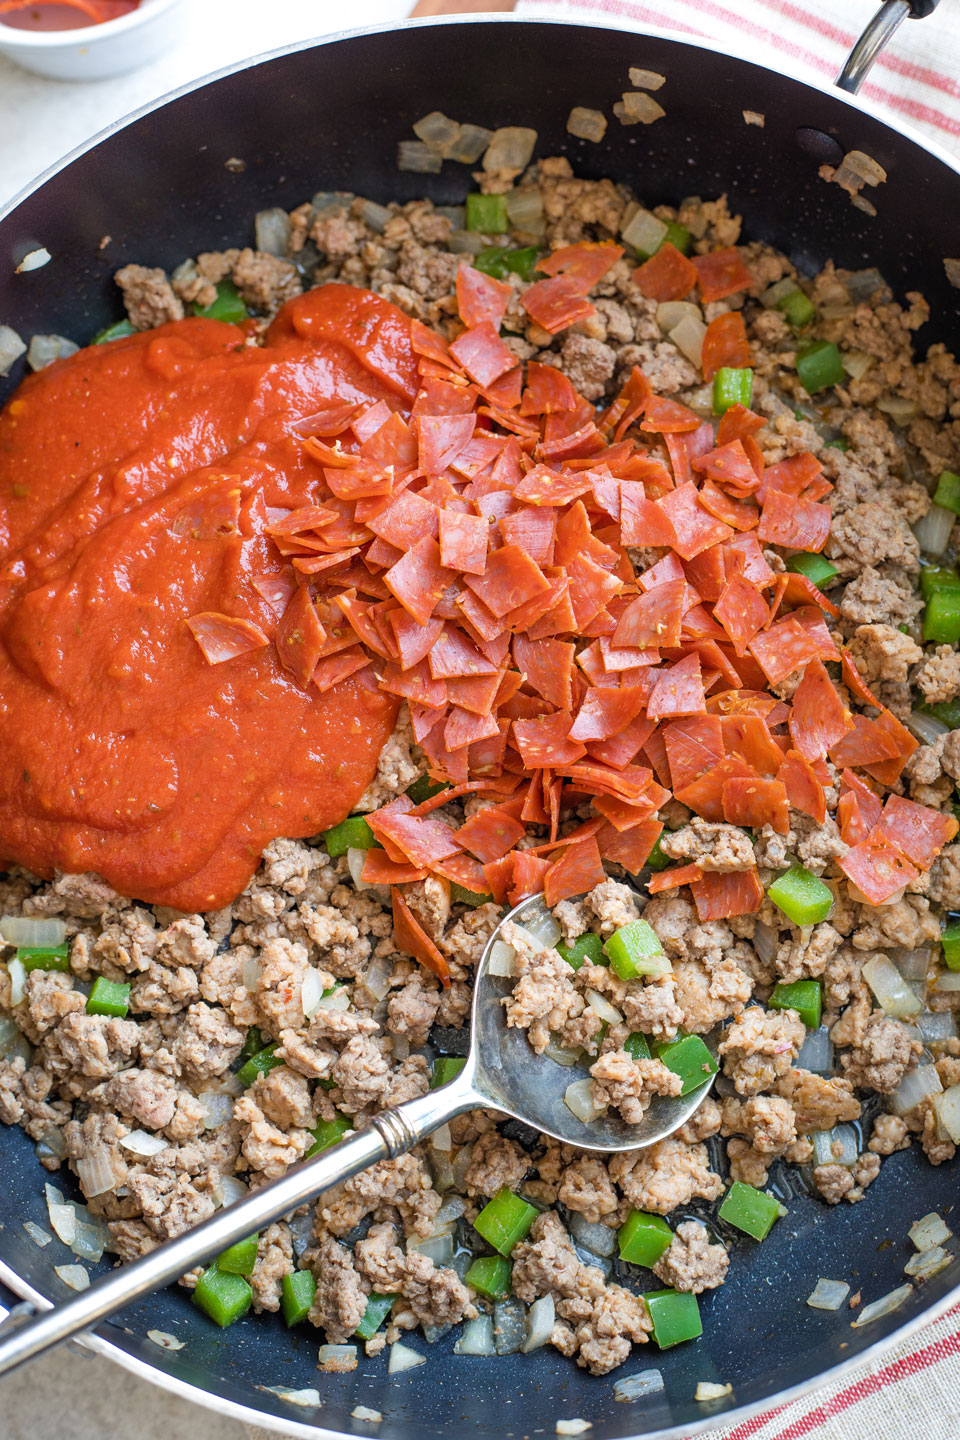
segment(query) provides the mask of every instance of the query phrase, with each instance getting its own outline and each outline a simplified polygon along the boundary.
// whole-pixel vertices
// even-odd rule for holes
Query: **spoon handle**
[[[121,1308],[176,1280],[195,1266],[208,1261],[238,1241],[272,1223],[304,1203],[373,1164],[403,1154],[450,1119],[485,1102],[472,1086],[469,1067],[449,1084],[375,1116],[365,1128],[322,1153],[289,1169],[286,1173],[129,1264],[116,1268],[77,1296],[21,1323],[0,1338],[0,1376],[107,1318]]]

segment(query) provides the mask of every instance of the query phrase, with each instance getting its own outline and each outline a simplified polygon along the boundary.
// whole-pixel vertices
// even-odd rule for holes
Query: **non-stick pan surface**
[[[188,91],[113,131],[44,182],[0,219],[0,320],[24,333],[60,333],[82,341],[121,313],[111,273],[128,260],[171,267],[199,251],[252,241],[252,214],[269,204],[296,205],[319,190],[345,189],[381,201],[429,196],[439,203],[460,202],[469,181],[465,167],[446,165],[442,176],[403,175],[394,169],[395,145],[432,108],[484,125],[525,124],[539,130],[538,155],[567,154],[579,175],[625,180],[650,202],[726,193],[744,217],[744,234],[777,245],[810,273],[830,257],[847,267],[877,266],[898,293],[920,288],[930,301],[932,318],[916,343],[956,342],[958,295],[946,280],[941,258],[957,254],[960,176],[947,158],[891,128],[858,101],[801,83],[748,61],[676,37],[502,18],[446,22],[354,35],[255,63]],[[636,1350],[620,1376],[656,1366],[665,1377],[663,1394],[629,1404],[614,1402],[613,1377],[591,1378],[551,1350],[492,1359],[454,1356],[450,1334],[431,1346],[413,1338],[429,1363],[390,1379],[384,1354],[344,1376],[317,1374],[317,1331],[288,1331],[277,1316],[247,1317],[225,1333],[215,1330],[180,1289],[157,1296],[99,1332],[110,1353],[222,1411],[301,1434],[377,1434],[389,1440],[552,1435],[558,1417],[590,1419],[592,1440],[693,1430],[802,1386],[945,1305],[960,1276],[959,1263],[916,1290],[901,1310],[867,1328],[850,1328],[855,1312],[815,1312],[803,1303],[820,1276],[844,1280],[868,1302],[902,1284],[909,1224],[931,1209],[950,1217],[957,1195],[956,1167],[931,1168],[915,1148],[889,1158],[862,1203],[829,1208],[798,1190],[796,1173],[777,1175],[789,1213],[762,1244],[729,1235],[734,1257],[727,1284],[701,1298],[704,1338],[673,1351]],[[23,1132],[0,1126],[0,1276],[17,1292],[65,1298],[52,1266],[72,1259],[58,1240],[40,1251],[21,1228],[25,1219],[47,1226],[42,1171]],[[624,88],[631,63],[663,72],[666,118],[651,127],[612,124],[600,146],[573,140],[564,128],[572,104],[609,109]],[[874,195],[879,214],[871,219],[816,174],[833,145],[840,152],[859,147],[883,164],[889,179]],[[324,1398],[321,1409],[298,1410],[257,1386],[315,1386]],[[729,1398],[712,1408],[692,1399],[700,1380],[733,1385]],[[13,277],[14,264],[40,244],[54,257],[44,268]],[[186,1348],[165,1352],[144,1337],[149,1329],[174,1333]],[[375,1428],[350,1416],[357,1404],[383,1412]],[[763,129],[744,124],[744,107],[766,115]],[[0,387],[1,401],[22,376],[18,368]]]

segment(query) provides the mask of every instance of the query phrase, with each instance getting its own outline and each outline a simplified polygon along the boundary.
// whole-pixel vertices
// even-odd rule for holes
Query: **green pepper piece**
[[[666,1221],[659,1215],[632,1209],[627,1219],[618,1231],[619,1256],[622,1260],[650,1268],[658,1261],[671,1244],[674,1235]]]
[[[244,1060],[250,1058],[264,1048],[265,1042],[262,1034],[258,1027],[250,1026],[247,1031],[246,1037],[238,1058]]]
[[[608,963],[603,953],[603,943],[599,935],[591,932],[580,935],[571,945],[561,939],[555,947],[562,958],[577,972],[587,960],[596,965],[604,965]]]
[[[122,319],[98,331],[91,340],[91,345],[97,345],[107,343],[113,340],[126,337],[137,333],[134,327],[128,319]]]
[[[491,1299],[501,1298],[510,1291],[512,1268],[507,1258],[497,1256],[477,1258],[469,1267],[464,1278],[466,1283],[483,1295]]]
[[[214,1263],[202,1273],[193,1292],[193,1302],[200,1308],[222,1329],[231,1325],[249,1310],[253,1299],[252,1289],[247,1280],[239,1275],[221,1272]]]
[[[387,1316],[392,1308],[397,1297],[393,1294],[382,1294],[371,1291],[369,1295],[366,1309],[360,1323],[354,1332],[356,1336],[364,1340],[371,1339]]]
[[[844,452],[850,451],[850,442],[845,436],[825,442],[825,448],[836,448]]]
[[[418,805],[451,787],[445,782],[436,782],[425,772],[417,778],[407,789],[406,794],[415,805]]]
[[[931,595],[924,610],[922,620],[922,635],[925,642],[955,645],[960,641],[960,591],[946,590],[938,590]]]
[[[35,969],[69,973],[69,957],[67,941],[55,947],[28,946],[17,948],[16,958],[21,961],[28,972]]]
[[[239,324],[249,318],[249,312],[232,281],[224,279],[217,286],[217,297],[207,308],[193,304],[193,312],[195,316],[218,320],[226,323]]]
[[[945,469],[939,476],[936,490],[933,497],[934,503],[954,512],[960,514],[960,475]]]
[[[285,1063],[274,1054],[279,1042],[272,1042],[247,1060],[237,1073],[237,1078],[244,1087],[248,1087],[253,1084],[258,1077]]]
[[[526,1236],[538,1213],[536,1208],[503,1186],[479,1213],[474,1222],[474,1229],[500,1254],[508,1256],[516,1244]]]
[[[351,816],[322,835],[323,844],[331,858],[336,858],[344,854],[350,849],[360,849],[381,848],[366,819],[361,816]]]
[[[338,1111],[333,1121],[321,1121],[311,1131],[315,1142],[306,1153],[304,1158],[308,1159],[338,1143],[352,1126],[352,1120]]]
[[[465,228],[469,231],[480,232],[486,234],[505,233],[510,229],[505,194],[488,194],[473,193],[467,195]]]
[[[699,1088],[713,1075],[717,1073],[719,1066],[702,1038],[698,1035],[691,1034],[680,1037],[671,1042],[660,1042],[655,1047],[656,1056],[669,1069],[682,1079],[681,1098]]]
[[[653,848],[645,864],[655,871],[662,871],[677,863],[673,858],[664,853],[661,847],[661,840],[662,836],[658,836]]]
[[[784,296],[777,304],[776,308],[784,314],[791,327],[796,331],[806,328],[816,317],[816,307],[806,294],[802,290],[798,289]]]
[[[284,1318],[289,1328],[306,1318],[312,1305],[316,1289],[316,1282],[312,1272],[304,1269],[283,1276],[281,1283],[281,1305]]]
[[[752,397],[753,371],[749,368],[722,367],[714,374],[713,387],[713,413],[720,417],[733,405],[739,403],[749,409]]]
[[[692,235],[688,228],[677,221],[669,221],[667,225],[667,229],[661,244],[671,243],[682,255],[688,255],[692,244]]]
[[[641,919],[622,927],[607,939],[603,946],[611,967],[620,978],[626,980],[646,975],[660,975],[670,972],[672,967],[664,953],[658,935],[647,922]]]
[[[653,1338],[661,1350],[695,1338],[702,1334],[702,1325],[697,1298],[694,1293],[680,1292],[668,1288],[643,1295],[653,1324]]]
[[[774,1198],[746,1183],[737,1181],[731,1185],[718,1213],[719,1217],[759,1241],[766,1237],[780,1213],[780,1203]]]
[[[951,922],[944,927],[941,937],[944,961],[947,967],[951,970],[956,971],[960,970],[960,922]]]
[[[430,1084],[430,1089],[437,1089],[449,1083],[462,1071],[466,1063],[465,1058],[452,1056],[441,1056],[434,1059]]]
[[[927,599],[934,593],[941,590],[960,591],[960,574],[953,570],[943,567],[928,566],[923,568],[920,573],[920,587],[922,595]]]
[[[834,898],[832,893],[822,881],[803,866],[796,864],[779,877],[768,889],[767,894],[782,911],[791,922],[799,926],[809,926],[826,919],[831,910]]]
[[[652,1058],[648,1041],[646,1036],[640,1032],[632,1032],[624,1042],[623,1047],[635,1060]]]
[[[822,990],[821,981],[814,979],[806,979],[788,983],[778,982],[768,1000],[768,1007],[777,1010],[792,1009],[796,1011],[807,1028],[813,1030],[819,1028],[822,1008]]]
[[[220,1272],[250,1277],[256,1263],[259,1239],[259,1234],[255,1233],[234,1244],[218,1256],[215,1263]]]
[[[796,356],[796,370],[798,377],[808,393],[812,395],[824,389],[843,383],[846,377],[838,348],[833,342],[821,340],[804,347]]]
[[[960,699],[951,701],[941,702],[930,705],[917,706],[923,713],[930,714],[952,729],[960,728]]]
[[[451,886],[451,903],[458,903],[467,905],[473,908],[477,908],[485,904],[493,902],[494,898],[492,894],[472,891],[465,888],[452,881]]]
[[[99,975],[94,982],[86,1003],[86,1014],[123,1018],[128,1014],[131,984],[110,981]]]
[[[539,249],[534,246],[512,249],[494,246],[481,250],[474,260],[474,267],[495,278],[504,279],[508,273],[514,273],[527,282],[532,280],[540,253]]]
[[[806,576],[813,584],[822,590],[838,573],[838,569],[819,553],[802,552],[791,556],[786,561],[786,567],[788,571]]]

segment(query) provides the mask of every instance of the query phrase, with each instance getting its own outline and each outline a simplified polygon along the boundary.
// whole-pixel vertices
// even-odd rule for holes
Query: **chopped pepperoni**
[[[665,241],[650,259],[633,272],[632,280],[647,299],[663,302],[683,299],[697,283],[698,272],[694,264],[669,241]]]
[[[513,641],[513,652],[515,664],[530,686],[558,709],[568,711],[573,707],[574,644],[554,639],[531,640],[518,634]]]
[[[506,543],[516,545],[527,553],[538,564],[545,567],[553,564],[556,529],[556,511],[550,507],[523,506],[520,510],[500,517],[499,526],[501,535]]]
[[[486,565],[490,526],[488,521],[482,516],[450,509],[442,509],[439,515],[440,557],[443,568],[472,575],[483,575]]]
[[[882,706],[880,701],[875,698],[859,671],[849,651],[844,648],[841,652],[842,662],[842,677],[845,684],[861,703],[880,710]]]
[[[393,861],[382,849],[371,848],[366,851],[360,879],[366,885],[392,885],[422,881],[429,872],[424,869],[420,869],[411,864]]]
[[[724,523],[708,512],[700,505],[698,493],[694,484],[681,485],[657,502],[667,515],[676,533],[675,551],[685,560],[691,559],[710,546],[724,542],[732,537],[734,532]]]
[[[508,304],[513,295],[513,289],[510,284],[500,281],[469,265],[459,265],[456,274],[456,293],[458,313],[466,328],[473,328],[488,322],[499,332]]]
[[[686,406],[678,402],[653,394],[646,404],[640,427],[642,431],[659,434],[682,434],[698,430],[701,424],[700,417]]]
[[[672,522],[661,505],[647,498],[643,484],[637,481],[621,480],[619,484],[620,496],[619,509],[620,543],[625,546],[652,547],[674,546],[677,538]]]
[[[630,602],[618,621],[613,638],[614,645],[621,647],[674,647],[679,644],[682,619],[685,611],[688,586],[685,579],[668,581],[638,596]]]
[[[918,747],[919,743],[895,716],[887,709],[881,709],[875,723],[898,747],[897,755],[889,760],[865,766],[867,773],[882,784],[890,786],[896,784],[907,761]]]
[[[445,989],[450,986],[449,968],[445,958],[413,913],[399,890],[394,887],[392,891],[393,937],[395,946],[401,953],[410,955],[435,974]]]
[[[769,608],[758,588],[739,575],[735,575],[727,583],[719,600],[714,607],[714,615],[724,628],[732,641],[737,655],[746,654],[747,647],[769,619]]]
[[[731,777],[722,785],[721,804],[725,820],[731,824],[758,829],[769,824],[777,834],[786,835],[789,831],[789,814],[786,787],[781,781],[759,777]]]
[[[581,474],[564,474],[545,465],[538,465],[521,480],[514,490],[515,497],[532,505],[545,506],[563,506],[592,491],[592,483],[589,476]]]
[[[594,307],[583,296],[576,282],[562,275],[532,284],[522,295],[521,304],[533,321],[550,334],[555,334],[576,322],[588,318],[594,314]]]
[[[586,295],[603,277],[623,254],[623,247],[610,242],[583,242],[578,244],[558,249],[539,261],[537,268],[550,277],[562,275],[578,287],[580,293]]]
[[[727,444],[693,459],[691,463],[694,471],[723,485],[735,486],[738,491],[749,491],[755,489],[759,482],[741,439],[735,439]]]
[[[597,833],[597,842],[602,858],[612,863],[621,865],[629,874],[637,875],[646,863],[664,828],[663,823],[654,819],[647,819],[640,822],[628,830],[619,832],[612,824],[606,824]]]
[[[652,895],[678,888],[686,884],[697,883],[703,876],[703,872],[697,864],[689,864],[681,867],[677,867],[652,875],[647,883],[648,892]]]
[[[216,612],[201,612],[191,617],[185,622],[208,663],[212,665],[222,663],[267,646],[270,640],[257,625],[249,621]],[[310,672],[303,677],[303,666],[300,662],[294,672],[301,684],[306,685]],[[277,640],[277,647],[284,664],[293,669],[284,656],[287,652],[281,648],[281,643],[286,644],[286,634],[281,641]],[[294,599],[307,592],[297,590]],[[312,610],[308,593],[305,604]],[[281,636],[282,621],[276,635]],[[323,632],[317,621],[321,637]],[[287,609],[294,605],[292,600]]]
[[[822,825],[826,817],[826,801],[824,788],[817,777],[812,765],[796,750],[789,750],[786,755],[777,773],[777,778],[785,786],[788,802],[791,808],[803,812]]]
[[[648,702],[647,714],[650,719],[656,720],[671,716],[690,715],[705,712],[703,684],[699,656],[691,655],[657,672],[657,680]]]
[[[750,531],[757,527],[761,515],[753,502],[734,499],[713,481],[708,479],[699,488],[699,499],[701,506],[718,519],[740,531]],[[805,594],[802,598],[811,598]]]
[[[429,621],[442,594],[454,577],[453,573],[441,566],[439,545],[425,535],[403,555],[384,575],[384,581],[391,593],[417,622],[424,625]]]
[[[556,905],[559,901],[591,890],[606,879],[596,838],[591,836],[566,847],[559,857],[551,863],[544,876],[544,896],[548,908]]]
[[[823,664],[815,659],[806,665],[802,679],[794,694],[789,721],[789,729],[794,746],[808,760],[812,762],[823,758],[842,737],[853,728],[853,719],[834,686]]]
[[[704,381],[710,381],[719,369],[727,367],[732,368],[751,367],[755,362],[747,336],[743,315],[738,311],[730,311],[715,318],[707,327],[703,342],[702,367]]]
[[[869,904],[880,905],[890,900],[906,886],[919,878],[919,870],[885,839],[871,837],[854,846],[837,860],[837,864]]]
[[[530,361],[527,366],[526,377],[526,387],[520,405],[520,415],[545,415],[573,410],[581,400],[570,380],[556,367]]]
[[[764,891],[755,870],[735,872],[705,872],[701,878],[691,882],[691,890],[701,923],[754,913],[759,910],[764,899]]]
[[[675,719],[665,725],[662,730],[673,788],[678,791],[688,785],[722,759],[724,754],[723,736],[719,716],[705,714]]]
[[[456,833],[459,844],[484,864],[499,859],[515,846],[517,842],[525,833],[526,827],[522,820],[503,812],[502,806],[493,806],[478,812],[463,824]]]
[[[489,555],[484,575],[480,577],[469,576],[466,583],[477,598],[497,617],[502,617],[518,606],[549,590],[550,583],[536,564],[522,549],[514,545],[505,545]]]
[[[736,439],[743,441],[754,436],[767,423],[765,417],[757,414],[738,402],[727,409],[721,418],[716,433],[716,445],[722,446]]]
[[[831,514],[829,506],[793,496],[784,491],[768,488],[763,504],[757,537],[765,543],[808,552],[820,552],[830,532]]]
[[[674,793],[677,799],[703,818],[716,823],[722,822],[724,818],[722,799],[724,783],[731,778],[756,779],[756,772],[736,756],[725,757],[690,783],[682,787],[674,787]]]
[[[692,263],[696,270],[702,299],[706,303],[726,298],[753,285],[753,278],[745,266],[736,247],[732,246],[694,257]]]
[[[361,648],[357,646],[319,660],[311,676],[311,683],[323,694],[354,674],[364,669],[369,663],[369,657]]]
[[[495,674],[499,668],[494,662],[481,652],[477,645],[457,627],[447,623],[432,647],[427,658],[432,677],[437,680],[459,677],[472,677]]]
[[[775,685],[819,655],[820,647],[815,637],[808,632],[794,615],[790,615],[754,638],[748,648],[763,670],[770,684]]]
[[[861,714],[853,714],[853,726],[830,750],[830,758],[837,767],[860,767],[897,758],[899,751],[897,741],[874,721]]]
[[[500,338],[497,329],[488,321],[465,331],[450,347],[451,352],[473,380],[482,386],[488,386],[517,365],[516,357]]]
[[[507,894],[510,905],[517,904],[526,897],[543,891],[545,876],[551,865],[550,860],[532,854],[528,851],[513,851],[512,876]]]
[[[871,837],[884,839],[921,869],[928,870],[944,845],[954,838],[958,829],[958,820],[951,814],[946,814],[895,795],[889,795],[886,800],[880,820],[874,826]]]
[[[308,589],[304,586],[297,589],[286,608],[273,638],[281,663],[291,672],[299,684],[305,688],[313,675],[321,656],[325,634]]]
[[[415,422],[418,440],[419,468],[426,474],[439,475],[456,459],[473,436],[475,417],[471,414],[460,415],[418,416]]]

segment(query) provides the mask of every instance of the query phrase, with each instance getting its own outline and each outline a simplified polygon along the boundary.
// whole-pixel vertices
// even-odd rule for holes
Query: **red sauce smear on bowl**
[[[346,816],[374,775],[378,754],[394,726],[399,700],[380,693],[368,666],[321,694],[303,675],[295,636],[284,635],[284,657],[272,641],[289,597],[290,566],[265,531],[292,512],[318,503],[323,471],[305,455],[293,425],[327,407],[410,406],[418,381],[408,322],[396,308],[361,290],[330,285],[294,301],[274,323],[263,348],[248,346],[235,326],[198,317],[82,351],[28,379],[0,416],[0,858],[20,862],[37,873],[97,871],[122,893],[189,911],[219,908],[243,889],[270,837],[312,835]]]
[[[139,7],[140,0],[0,0],[0,22],[10,27],[36,32],[51,32],[87,28],[130,14]]]

